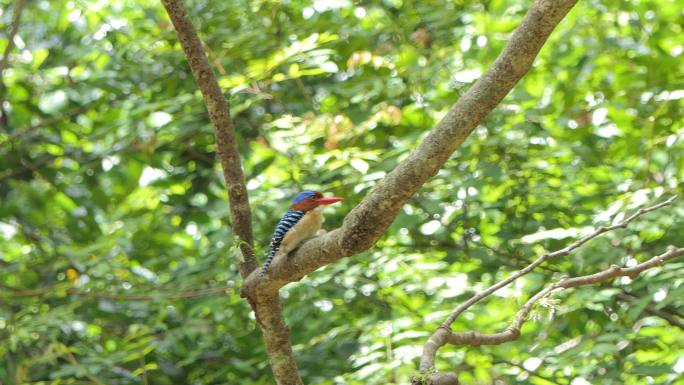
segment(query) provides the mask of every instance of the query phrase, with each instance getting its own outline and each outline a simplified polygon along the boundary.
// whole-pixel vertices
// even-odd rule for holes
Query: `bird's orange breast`
[[[288,253],[296,248],[303,241],[314,236],[321,227],[323,221],[323,217],[321,213],[315,210],[309,210],[302,218],[299,222],[288,231],[283,239],[281,246],[281,250],[285,253]]]

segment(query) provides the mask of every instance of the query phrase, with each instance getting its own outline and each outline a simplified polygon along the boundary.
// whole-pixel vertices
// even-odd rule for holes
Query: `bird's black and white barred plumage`
[[[261,271],[260,270],[259,276],[263,276],[266,272],[275,256],[280,248],[282,242],[287,232],[295,226],[302,218],[305,215],[305,211],[295,210],[288,210],[280,220],[272,237],[271,242],[269,255],[265,261]]]

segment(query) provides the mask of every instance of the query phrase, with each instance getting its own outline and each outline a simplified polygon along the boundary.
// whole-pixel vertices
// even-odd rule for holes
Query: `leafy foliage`
[[[3,119],[0,142],[0,383],[264,384],[273,382],[251,310],[234,289],[239,278],[224,186],[215,158],[213,134],[207,115],[172,28],[159,2],[133,1],[28,1],[0,87]],[[444,167],[407,205],[382,240],[371,251],[327,267],[282,290],[294,346],[306,384],[406,384],[426,338],[456,304],[546,251],[562,247],[589,227],[609,222],[644,203],[682,192],[684,152],[683,1],[591,0],[580,2],[549,40],[534,68]],[[345,213],[409,152],[499,53],[529,4],[525,1],[429,1],[391,0],[355,4],[350,1],[250,1],[214,2],[187,0],[209,57],[230,100],[248,180],[258,248],[263,256],[270,234],[291,196],[301,189],[319,189],[345,198],[345,204],[326,210],[328,229],[340,224]],[[663,313],[684,323],[684,262],[676,260],[637,279],[567,292],[537,308],[537,321],[526,324],[521,340],[496,347],[442,349],[438,369],[457,368],[463,384],[684,384],[684,330],[669,324]],[[648,215],[624,230],[610,234],[516,282],[456,321],[456,330],[497,331],[506,326],[520,304],[552,278],[590,273],[615,263],[627,265],[663,251],[668,244],[682,245],[682,199],[671,208]],[[2,1],[1,31],[8,31],[12,18],[11,3]],[[0,53],[8,43],[5,33],[0,38]]]

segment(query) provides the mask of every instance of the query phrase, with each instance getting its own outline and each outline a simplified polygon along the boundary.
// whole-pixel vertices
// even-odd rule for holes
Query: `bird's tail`
[[[259,274],[259,277],[263,277],[267,271],[274,258],[276,254],[276,250],[271,250],[266,260],[265,261],[263,266]]]

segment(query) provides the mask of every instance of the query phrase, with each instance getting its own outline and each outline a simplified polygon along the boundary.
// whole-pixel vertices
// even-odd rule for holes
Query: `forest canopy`
[[[212,122],[174,27],[161,1],[0,0],[0,384],[275,384],[254,309],[240,294],[244,242],[236,237]],[[619,224],[641,209],[681,196],[542,265],[465,311],[451,326],[453,331],[502,332],[526,301],[549,284],[565,278],[594,274],[615,265],[629,268],[684,244],[684,0],[589,0],[578,2],[553,31],[526,74],[426,183],[401,206],[397,216],[370,249],[327,265],[278,290],[299,372],[305,384],[340,385],[407,384],[416,376],[424,344],[458,305],[549,252],[560,250],[601,227]],[[499,56],[533,2],[519,0],[445,1],[251,0],[221,1],[183,0],[230,111],[251,209],[255,256],[263,264],[275,226],[298,191],[316,190],[345,200],[324,210],[326,230],[340,228],[346,215],[410,154]],[[636,275],[557,292],[534,304],[517,340],[494,346],[442,346],[433,369],[457,373],[461,384],[532,385],[643,384],[684,385],[684,258],[678,257]]]

